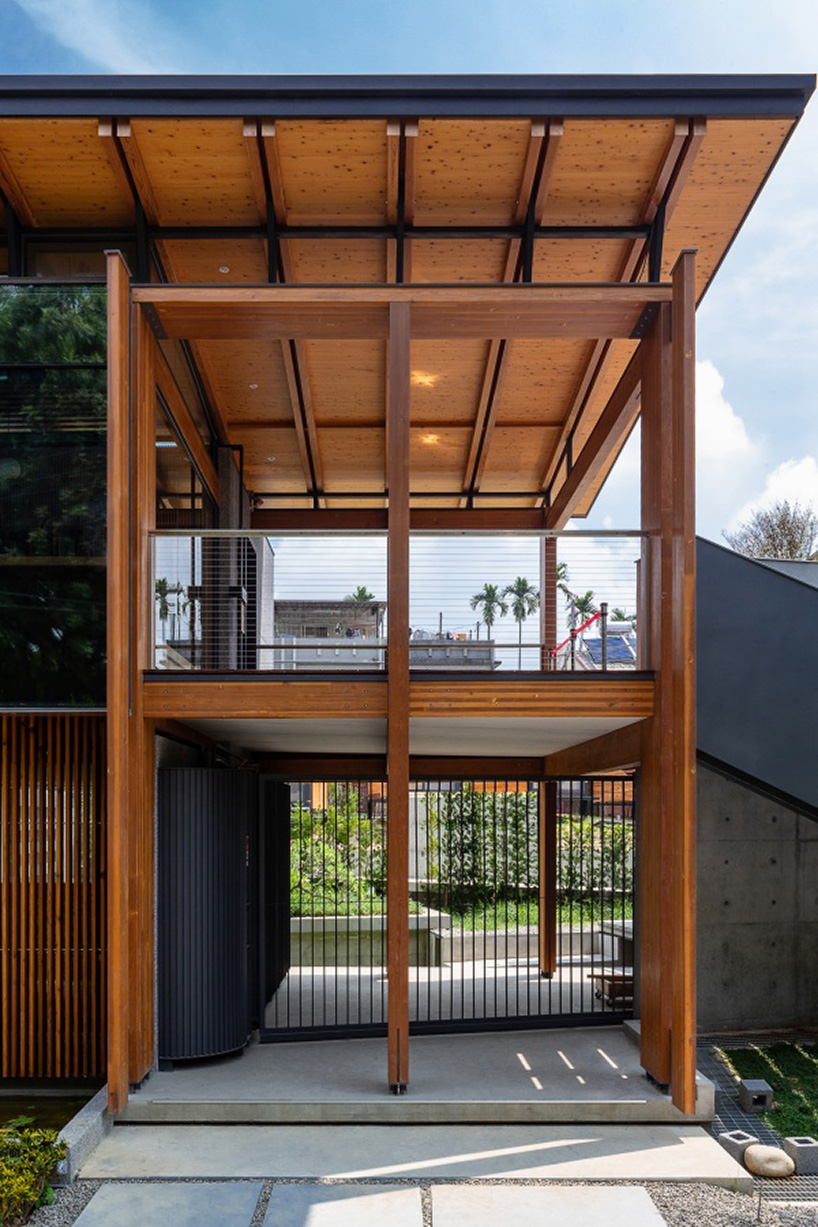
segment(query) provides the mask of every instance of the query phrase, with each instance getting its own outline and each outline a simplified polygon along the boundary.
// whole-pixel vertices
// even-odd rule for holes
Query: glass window
[[[215,523],[215,509],[212,500],[180,439],[160,396],[157,400],[156,421],[156,489],[157,507],[156,522],[158,528],[202,528],[213,527]]]
[[[106,295],[104,286],[0,284],[0,706],[105,706],[106,394]]]
[[[136,247],[131,243],[123,243],[113,240],[91,246],[87,244],[34,241],[28,240],[25,250],[25,266],[28,276],[35,277],[85,280],[96,277],[105,278],[107,273],[105,249],[120,249],[126,261],[133,270]]]

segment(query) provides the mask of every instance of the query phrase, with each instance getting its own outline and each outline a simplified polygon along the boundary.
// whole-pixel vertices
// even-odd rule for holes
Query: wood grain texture
[[[674,271],[674,302],[671,309],[663,308],[645,345],[643,376],[643,526],[650,534],[640,569],[649,623],[648,663],[656,672],[656,713],[643,725],[641,810],[642,1006],[642,1064],[661,1082],[670,1082],[674,1104],[687,1114],[695,1110],[695,675],[694,584],[695,580],[694,472],[695,261],[693,253],[684,253]]]
[[[108,255],[108,409],[107,432],[107,699],[108,791],[107,870],[109,953],[108,970],[108,1102],[111,1113],[118,1113],[126,1105],[128,1092],[129,942],[129,854],[128,831],[129,793],[129,752],[130,609],[129,600],[130,517],[129,512],[130,470],[129,364],[130,342],[129,277],[119,253]]]
[[[663,306],[642,346],[642,528],[648,532],[641,564],[647,610],[646,665],[656,672],[656,715],[642,724],[640,833],[641,1037],[641,1061],[648,1073],[663,1085],[671,1082],[671,1026],[673,947],[672,902],[674,897],[672,850],[673,762],[674,731],[671,692],[673,607],[672,602],[672,521],[673,479],[671,381],[671,308]]]
[[[155,526],[156,486],[155,432],[158,348],[143,313],[135,312],[132,323],[133,375],[131,427],[130,569],[130,665],[128,863],[129,885],[129,992],[128,1025],[129,1043],[128,1082],[137,1085],[152,1067],[155,1053],[154,816],[154,728],[143,712],[142,671],[152,664],[152,622],[154,599],[148,535]]]
[[[2,765],[0,772],[0,962],[0,1076],[4,1079],[104,1079],[106,1072],[106,1012],[105,991],[106,913],[104,888],[106,807],[105,716],[93,714],[3,714],[0,718]]]
[[[677,122],[668,136],[668,141],[639,215],[640,225],[653,224],[663,200],[665,211],[665,226],[669,222],[704,136],[706,126],[701,121]],[[542,477],[542,486],[545,490],[554,477],[565,442],[577,426],[582,415],[591,411],[593,402],[603,385],[606,372],[617,354],[609,339],[597,338],[567,409],[561,437],[557,442],[553,456]],[[593,476],[585,482],[583,494],[599,489],[607,472],[605,461],[612,462],[627,438],[628,430],[622,428],[620,419],[620,427],[600,456],[598,441],[591,453],[595,461]],[[644,238],[629,243],[616,278],[620,282],[626,283],[638,281],[647,257],[648,244]],[[580,506],[581,498],[573,497],[573,508]],[[632,405],[631,426],[636,415]]]
[[[556,674],[545,674],[542,679],[512,678],[505,681],[492,677],[477,681],[412,679],[410,712],[413,717],[436,717],[467,718],[490,717],[500,719],[530,717],[569,718],[605,716],[642,719],[652,714],[654,682],[650,679],[618,678],[599,680],[592,678],[563,678]]]
[[[372,680],[318,681],[284,680],[273,678],[262,680],[228,680],[191,679],[177,676],[160,680],[148,679],[144,680],[145,716],[152,719],[172,718],[176,719],[217,717],[232,718],[353,718],[358,717],[387,718],[386,678]]]
[[[244,286],[216,287],[145,286],[134,289],[133,302],[153,305],[155,316],[167,337],[194,339],[251,339],[260,337],[283,339],[333,338],[343,340],[371,337],[388,338],[388,308],[391,303],[411,303],[413,339],[455,338],[572,337],[630,337],[647,305],[671,300],[670,286],[618,285],[587,285],[435,287],[407,286],[382,287]]]
[[[544,763],[544,773],[554,777],[563,777],[601,774],[609,771],[637,766],[641,760],[642,740],[642,728],[638,721],[619,729],[546,756]]]
[[[696,696],[695,579],[696,550],[695,531],[695,252],[683,252],[674,270],[672,392],[674,440],[673,557],[672,597],[674,612],[672,649],[673,715],[675,740],[674,789],[674,926],[675,936],[672,1033],[672,1080],[674,1104],[687,1114],[695,1112],[696,1006]]]
[[[489,453],[493,433],[497,418],[510,348],[507,340],[495,339],[489,343],[477,407],[468,461],[464,476],[464,490],[471,492],[479,490]],[[556,161],[560,138],[564,135],[562,125],[553,120],[547,125],[537,121],[531,124],[528,147],[514,215],[515,224],[523,224],[529,208],[533,208],[535,225],[541,224],[548,192]],[[502,281],[512,282],[518,279],[521,242],[515,239],[509,241]]]
[[[596,484],[614,456],[618,453],[633,427],[639,410],[640,398],[641,361],[637,355],[631,361],[562,485],[546,512],[546,523],[549,529],[563,529],[579,505]]]
[[[557,970],[558,949],[557,934],[557,784],[555,780],[539,784],[538,795],[538,892],[539,914],[538,951],[540,975],[552,976]]]
[[[387,941],[388,1017],[388,1086],[399,1091],[409,1084],[409,740],[410,717],[409,626],[410,603],[409,578],[409,491],[410,307],[407,302],[390,306],[387,393],[387,478],[389,495],[387,557],[388,614],[387,645]]]
[[[218,503],[219,491],[218,475],[212,460],[193,419],[192,415],[158,346],[156,345],[154,362],[155,384],[160,390],[196,469],[215,502]],[[154,433],[154,425],[152,417],[149,430]],[[142,317],[144,313],[140,311],[138,316]]]

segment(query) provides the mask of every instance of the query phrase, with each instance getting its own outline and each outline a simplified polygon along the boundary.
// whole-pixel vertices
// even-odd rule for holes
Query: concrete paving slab
[[[545,1187],[451,1186],[441,1185],[432,1187],[433,1227],[496,1227],[499,1223],[512,1227],[551,1223],[566,1227],[611,1227],[615,1224],[625,1224],[629,1227],[663,1227],[665,1221],[644,1189],[637,1188]]]
[[[274,1187],[264,1221],[264,1227],[382,1227],[386,1222],[392,1227],[422,1227],[423,1218],[420,1189],[414,1188],[390,1188],[389,1186],[359,1184],[354,1186],[332,1185],[280,1185]]]
[[[185,1177],[334,1178],[341,1180],[475,1178],[501,1179],[699,1180],[734,1189],[751,1189],[753,1179],[702,1127],[661,1125],[605,1126],[580,1125],[406,1126],[137,1126],[117,1125],[81,1169],[83,1178]]]
[[[263,1188],[262,1181],[200,1184],[165,1181],[151,1184],[107,1184],[100,1188],[76,1220],[75,1227],[157,1227],[169,1224],[179,1227],[249,1227]]]

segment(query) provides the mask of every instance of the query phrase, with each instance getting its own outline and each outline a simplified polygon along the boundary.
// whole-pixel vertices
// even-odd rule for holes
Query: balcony
[[[170,673],[331,674],[381,673],[387,669],[386,537],[379,533],[330,537],[304,533],[272,537],[255,531],[159,531],[151,535],[152,668]],[[523,535],[413,536],[410,566],[410,669],[415,673],[503,674],[619,672],[640,669],[640,640],[645,637],[638,592],[644,534],[567,532]]]

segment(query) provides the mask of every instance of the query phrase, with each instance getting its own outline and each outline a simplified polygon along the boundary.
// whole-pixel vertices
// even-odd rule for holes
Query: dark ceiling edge
[[[816,85],[814,74],[756,75],[544,75],[202,76],[37,75],[0,75],[0,114],[6,117],[132,116],[171,117],[238,117],[246,114],[276,117],[415,118],[419,116],[526,117],[547,115],[601,117],[799,117]]]
[[[767,782],[715,757],[700,749],[697,749],[697,761],[702,765],[726,778],[744,786],[774,802],[782,805],[814,821],[818,821],[818,806],[775,787]]]

